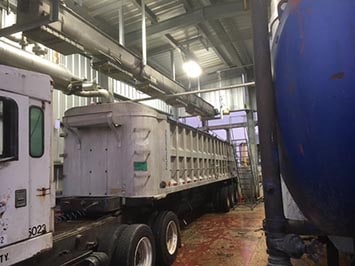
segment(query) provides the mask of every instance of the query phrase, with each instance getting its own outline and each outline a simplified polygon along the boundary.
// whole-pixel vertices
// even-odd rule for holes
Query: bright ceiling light
[[[201,75],[202,71],[202,70],[199,64],[192,60],[190,60],[183,63],[183,69],[188,76],[188,77],[195,78],[199,77]]]

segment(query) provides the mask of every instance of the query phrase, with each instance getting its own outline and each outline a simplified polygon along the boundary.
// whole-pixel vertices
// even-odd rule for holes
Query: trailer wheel
[[[108,257],[110,262],[109,266],[115,266],[114,262],[113,264],[112,262],[112,258],[114,254],[117,244],[122,233],[128,226],[129,225],[124,224],[120,225],[116,224],[111,224],[104,232],[101,237],[100,237],[97,251],[106,253]]]
[[[214,192],[212,196],[212,202],[214,210],[218,212],[220,209],[220,190],[222,190],[218,187],[219,188],[214,189]]]
[[[111,265],[133,266],[137,265],[144,266],[151,266],[155,265],[155,244],[153,234],[149,226],[142,224],[134,224],[128,226],[122,233],[120,237],[116,247],[114,256]]]
[[[233,182],[232,184],[233,188],[233,196],[235,204],[236,205],[238,205],[239,199],[238,188],[237,183]]]
[[[225,185],[220,188],[219,198],[220,208],[219,210],[223,212],[229,212],[231,207],[231,203],[230,199],[228,186]]]
[[[155,237],[157,250],[157,259],[160,265],[170,265],[175,261],[178,251],[178,247],[181,245],[179,221],[177,217],[174,212],[170,211],[162,211],[156,218],[153,225],[153,232]]]
[[[234,188],[233,184],[229,184],[228,187],[228,194],[230,201],[230,208],[234,208],[234,207],[236,204],[235,197]]]

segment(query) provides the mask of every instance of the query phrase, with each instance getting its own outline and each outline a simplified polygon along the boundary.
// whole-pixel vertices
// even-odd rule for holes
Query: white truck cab
[[[51,94],[52,88],[50,76],[0,65],[0,192],[0,265],[11,265],[52,247],[53,217],[53,209],[55,202],[55,195],[52,184],[51,155]]]

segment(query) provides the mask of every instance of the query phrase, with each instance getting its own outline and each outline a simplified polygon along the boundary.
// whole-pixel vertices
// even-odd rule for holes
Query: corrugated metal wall
[[[203,94],[202,97],[209,102],[219,109],[222,107],[227,108],[232,111],[236,111],[246,109],[245,103],[247,102],[246,88],[242,87],[243,88],[239,88],[221,91],[212,92]],[[220,83],[213,83],[205,86],[204,89],[223,87],[230,86],[242,83],[241,77],[235,77],[235,78],[223,80],[223,77]]]

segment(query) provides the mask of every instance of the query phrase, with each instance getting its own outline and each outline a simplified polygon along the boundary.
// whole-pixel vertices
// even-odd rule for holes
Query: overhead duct
[[[59,65],[15,47],[0,41],[0,63],[15,67],[38,72],[51,76],[54,82],[54,87],[62,91],[66,94],[72,95],[70,94],[86,97],[101,97],[103,102],[113,102],[113,95],[108,91],[99,87],[96,83],[85,83],[82,79],[73,75],[69,70]]]
[[[27,29],[30,24],[44,16],[55,17],[59,17],[56,22],[50,22],[39,27],[37,26],[30,30],[23,31],[25,35],[32,39],[58,51],[64,54],[69,54],[79,52],[86,53],[94,57],[95,61],[93,67],[109,76],[126,82],[134,86],[138,89],[147,94],[159,98],[164,98],[164,95],[179,93],[186,91],[183,86],[167,77],[148,65],[143,66],[141,58],[130,52],[108,36],[63,5],[59,4],[55,9],[52,2],[33,0],[18,1],[17,21],[18,21],[17,29],[21,28],[21,25],[26,25]],[[194,95],[189,97],[183,96],[175,98],[169,104],[176,106],[184,106],[189,113],[206,117],[211,117],[215,115],[216,111],[213,106],[199,97]],[[51,14],[54,12],[58,12],[58,14]]]

